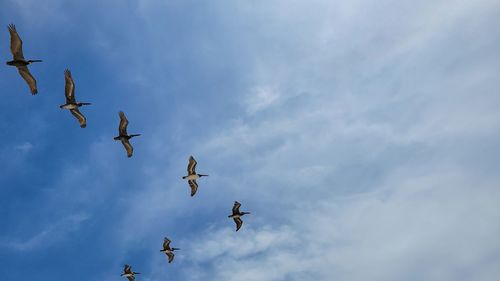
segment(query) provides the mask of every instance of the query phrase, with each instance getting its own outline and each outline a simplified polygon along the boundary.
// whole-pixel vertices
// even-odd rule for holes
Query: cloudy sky
[[[500,2],[493,0],[354,1],[303,0],[207,1],[113,0],[108,1],[2,0],[0,6],[1,25],[15,23],[24,43],[24,56],[45,61],[30,68],[38,82],[39,94],[34,97],[13,67],[1,66],[0,139],[0,258],[2,280],[97,280],[120,281],[123,264],[128,263],[141,274],[136,281],[187,280],[344,280],[348,281],[497,280],[500,275],[500,32]],[[82,109],[89,126],[82,130],[71,114],[57,107],[64,103],[64,68],[72,69],[78,100],[94,103]],[[136,154],[128,160],[123,147],[112,139],[117,133],[119,109],[125,112],[130,122],[129,132],[143,135],[132,140]],[[190,154],[198,160],[198,172],[211,175],[200,180],[198,194],[191,199],[188,184],[182,180]],[[245,217],[242,229],[236,234],[233,221],[227,218],[236,199],[252,214]],[[170,237],[173,246],[181,248],[171,265],[160,251],[164,235]],[[5,62],[11,59],[7,28],[0,37],[0,51]]]

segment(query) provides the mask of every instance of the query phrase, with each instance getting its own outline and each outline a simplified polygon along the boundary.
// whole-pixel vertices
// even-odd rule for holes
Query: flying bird
[[[232,215],[229,215],[228,217],[233,219],[236,224],[236,231],[238,231],[241,227],[243,223],[243,222],[241,219],[242,216],[246,214],[251,214],[248,212],[240,212],[239,209],[241,205],[238,201],[235,201],[232,210]]]
[[[15,24],[9,24],[8,29],[10,33],[11,45],[10,43],[11,52],[13,56],[13,60],[7,62],[6,61],[7,65],[14,66],[17,68],[19,73],[29,86],[32,95],[36,95],[38,92],[35,79],[29,71],[27,66],[32,63],[37,62],[42,62],[42,60],[25,60],[22,49],[22,45],[23,43],[19,35],[16,30]]]
[[[171,241],[166,237],[164,239],[163,246],[163,250],[160,250],[160,252],[164,252],[168,257],[168,263],[170,263],[173,261],[174,257],[174,251],[177,250],[181,250],[178,248],[171,248],[170,245]]]
[[[68,109],[72,114],[72,115],[76,117],[80,124],[81,129],[86,127],[86,119],[84,115],[80,112],[78,108],[84,105],[90,105],[91,103],[76,102],[75,97],[75,87],[70,70],[66,69],[64,72],[65,76],[65,90],[66,102],[64,105],[60,105],[60,109]]]
[[[136,136],[140,136],[142,134],[136,134],[128,135],[127,131],[128,121],[125,115],[121,110],[119,113],[120,118],[119,131],[119,135],[116,137],[114,137],[114,140],[120,140],[122,143],[127,152],[127,157],[132,157],[133,152],[133,148],[131,144],[129,142],[130,139]]]
[[[130,281],[134,281],[135,279],[135,274],[141,274],[138,272],[134,272],[132,271],[132,267],[130,265],[126,264],[124,267],[124,272],[119,276],[124,276]]]
[[[195,170],[197,163],[193,156],[190,156],[188,165],[187,169],[188,175],[183,177],[182,178],[187,180],[191,189],[191,196],[193,196],[196,194],[198,187],[196,180],[204,176],[209,176],[207,175],[201,174],[197,174]]]

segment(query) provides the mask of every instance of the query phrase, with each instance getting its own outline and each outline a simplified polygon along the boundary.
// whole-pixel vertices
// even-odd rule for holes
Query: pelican
[[[9,24],[8,29],[10,33],[11,42],[10,49],[11,47],[11,52],[13,56],[13,60],[5,63],[8,65],[17,67],[19,73],[29,86],[32,95],[36,95],[38,93],[35,79],[29,71],[27,66],[32,63],[37,62],[42,62],[42,60],[25,60],[22,49],[22,45],[23,43],[17,32],[14,24]]]
[[[127,157],[132,157],[133,152],[133,148],[131,144],[129,142],[130,139],[136,136],[140,136],[142,134],[136,134],[128,135],[127,131],[128,121],[125,115],[121,110],[119,113],[120,118],[119,131],[119,135],[116,137],[114,137],[114,140],[120,140],[125,148],[127,152]]]
[[[78,119],[81,128],[86,128],[86,119],[84,115],[80,112],[78,108],[84,105],[90,105],[91,103],[76,102],[74,93],[75,91],[75,87],[70,70],[66,69],[64,72],[65,76],[65,90],[66,102],[64,105],[60,105],[60,109],[67,109]]]
[[[246,214],[251,214],[248,212],[241,212],[240,213],[239,208],[241,205],[238,201],[235,201],[232,210],[232,215],[229,215],[228,217],[233,219],[236,224],[236,231],[238,231],[241,227],[243,223],[243,222],[241,219],[242,216]]]
[[[209,176],[207,175],[201,174],[197,174],[195,170],[197,163],[193,156],[190,156],[188,165],[187,169],[188,175],[181,178],[188,180],[188,182],[191,188],[191,196],[193,196],[196,194],[198,187],[198,183],[197,185],[196,179],[200,178],[204,176]]]
[[[130,265],[126,264],[125,264],[124,268],[124,272],[119,276],[124,276],[130,281],[134,281],[135,279],[135,274],[141,274],[138,272],[133,272]]]
[[[171,248],[170,245],[171,241],[166,237],[164,239],[163,246],[163,250],[160,250],[160,252],[164,252],[168,257],[168,263],[170,263],[173,261],[174,257],[174,251],[177,250],[181,250],[178,248]]]

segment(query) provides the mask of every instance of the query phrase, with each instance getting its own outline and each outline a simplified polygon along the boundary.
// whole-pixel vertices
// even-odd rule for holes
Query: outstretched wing
[[[171,242],[168,238],[166,238],[164,239],[163,248],[165,250],[170,250],[170,246],[169,246]]]
[[[191,190],[191,196],[194,196],[196,193],[198,188],[198,184],[197,184],[196,180],[189,180],[188,182],[190,186]]]
[[[64,72],[65,76],[65,89],[66,103],[75,103],[75,97],[74,95],[75,87],[70,70],[66,69]]]
[[[238,214],[239,212],[239,207],[242,205],[237,201],[236,200],[232,209],[232,213],[234,214]]]
[[[127,132],[128,120],[125,115],[121,110],[119,113],[120,118],[119,131],[119,135],[123,136],[128,135]]]
[[[123,139],[121,141],[123,145],[127,152],[127,156],[130,157],[132,157],[133,152],[133,148],[131,144],[130,145],[129,140]]]
[[[241,227],[243,223],[244,222],[240,219],[242,218],[235,218],[233,219],[236,224],[236,231],[238,231]]]
[[[168,257],[168,263],[171,263],[172,262],[174,258],[174,254],[171,252],[167,252],[166,254]]]
[[[130,274],[131,272],[131,266],[126,264],[124,267],[124,274]]]
[[[12,55],[13,55],[14,60],[24,60],[23,52],[22,49],[22,45],[23,43],[21,39],[16,30],[16,28],[14,24],[9,24],[8,27],[9,33],[10,31],[11,44],[10,46]]]
[[[188,175],[192,175],[196,174],[196,171],[195,171],[197,163],[193,156],[190,156],[188,165],[187,169]]]
[[[77,109],[71,109],[70,111],[74,117],[75,116],[78,120],[81,128],[85,128],[86,126],[86,119],[84,115]]]
[[[27,66],[21,66],[16,68],[18,68],[18,69],[19,74],[21,75],[28,85],[32,94],[32,95],[36,95],[38,93],[37,89],[36,82],[35,78],[31,75]]]

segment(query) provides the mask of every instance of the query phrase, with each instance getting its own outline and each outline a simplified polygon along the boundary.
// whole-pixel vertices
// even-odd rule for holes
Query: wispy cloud
[[[55,243],[57,243],[66,238],[69,234],[78,230],[81,224],[90,219],[90,216],[83,214],[76,214],[64,218],[54,223],[45,226],[45,228],[38,233],[29,238],[22,240],[8,238],[3,241],[2,246],[14,249],[20,251],[30,251],[37,250],[40,248],[49,247]]]
[[[276,88],[270,87],[258,87],[253,90],[249,94],[246,99],[246,105],[248,114],[253,114],[266,108],[270,106],[274,103],[280,98],[280,94]]]
[[[23,153],[27,153],[28,152],[33,148],[33,144],[29,142],[25,142],[23,143],[16,146],[15,145],[15,149]]]

